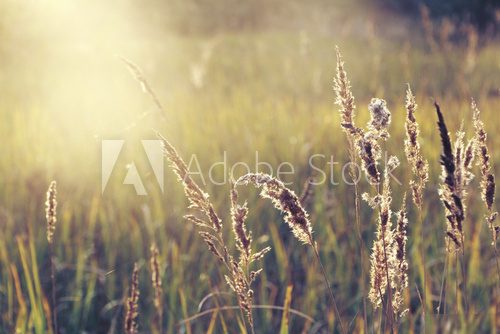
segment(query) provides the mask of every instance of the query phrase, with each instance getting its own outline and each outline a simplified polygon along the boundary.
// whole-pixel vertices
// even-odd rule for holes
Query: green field
[[[361,232],[365,246],[361,251],[355,222],[354,187],[342,181],[342,167],[350,159],[332,86],[336,67],[335,44],[341,48],[357,105],[357,123],[362,126],[369,118],[367,106],[373,96],[385,99],[392,113],[391,136],[382,149],[400,158],[401,166],[393,173],[403,184],[393,183],[393,212],[398,210],[412,174],[404,154],[405,89],[408,82],[417,98],[422,150],[430,165],[430,180],[424,192],[423,240],[415,206],[408,200],[408,239],[409,287],[404,301],[410,312],[398,323],[400,332],[421,332],[423,260],[419,248],[424,240],[428,310],[426,326],[428,332],[494,333],[499,327],[500,292],[491,237],[483,217],[486,211],[480,196],[479,167],[474,165],[475,179],[469,184],[465,225],[468,313],[461,308],[460,295],[464,290],[459,266],[451,261],[447,281],[446,314],[429,314],[439,303],[445,259],[445,212],[438,195],[441,146],[433,102],[438,100],[453,138],[462,123],[468,138],[473,135],[471,97],[477,101],[486,128],[494,175],[500,165],[500,136],[496,133],[500,106],[500,44],[495,37],[478,35],[471,30],[458,40],[446,35],[438,22],[433,36],[426,35],[418,19],[398,18],[356,10],[351,19],[336,22],[326,28],[305,24],[305,28],[285,28],[224,31],[206,35],[185,35],[160,30],[158,20],[131,13],[126,5],[97,11],[95,7],[61,6],[52,3],[25,11],[16,4],[1,15],[0,84],[0,226],[0,333],[52,333],[51,260],[46,237],[45,198],[50,181],[57,180],[58,220],[53,244],[59,333],[122,333],[133,263],[139,263],[139,332],[144,333],[234,333],[243,331],[239,309],[220,310],[186,322],[182,321],[203,310],[239,304],[224,279],[225,270],[199,237],[196,226],[182,217],[190,212],[182,187],[165,161],[163,194],[140,143],[143,139],[155,139],[157,130],[173,144],[186,162],[197,160],[190,167],[194,178],[208,194],[223,223],[223,231],[232,253],[237,254],[231,228],[229,182],[219,186],[209,181],[209,168],[226,157],[229,168],[239,162],[248,164],[255,173],[256,160],[269,163],[275,170],[283,161],[292,164],[295,172],[282,178],[299,195],[308,176],[322,177],[320,172],[310,167],[309,158],[318,153],[313,164],[335,180],[314,187],[308,210],[321,257],[338,303],[342,319],[350,332],[363,333],[363,300],[366,300],[367,332],[380,332],[384,328],[380,309],[374,310],[366,298],[369,281],[369,258],[377,224],[376,213],[363,201],[360,208]],[[280,329],[294,333],[327,333],[341,331],[313,251],[294,238],[279,212],[252,187],[239,187],[240,202],[249,201],[248,229],[252,231],[255,251],[269,245],[272,249],[255,267],[264,270],[253,285],[255,305],[284,306],[287,286],[292,286],[291,308],[304,314],[291,313],[289,328],[284,327],[280,309],[256,308],[253,312],[256,333],[277,333]],[[126,140],[105,190],[101,192],[101,140]],[[162,285],[163,329],[158,328],[149,263],[151,243],[158,244]],[[139,66],[164,107],[164,117],[117,56],[124,56]],[[135,162],[148,195],[139,197],[132,186],[122,184],[128,165]],[[221,181],[228,172],[219,165],[212,171],[215,179]],[[363,177],[359,192],[372,189]],[[241,164],[234,169],[235,177],[246,173]],[[364,254],[364,271],[361,267],[360,253]],[[330,156],[337,164],[330,170]]]

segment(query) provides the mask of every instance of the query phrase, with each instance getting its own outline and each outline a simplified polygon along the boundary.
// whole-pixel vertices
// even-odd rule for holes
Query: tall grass
[[[47,193],[46,208],[47,232],[47,240],[49,244],[50,248],[50,275],[52,286],[52,312],[53,316],[54,332],[58,334],[57,307],[56,291],[55,264],[54,253],[53,249],[54,235],[57,219],[57,201],[56,197],[57,193],[56,186],[56,182],[53,180],[49,186]]]
[[[387,55],[387,63],[381,66],[377,99],[368,107],[375,90],[360,73],[366,56],[354,57],[355,46],[346,47],[344,60],[353,74],[348,78],[339,50],[335,86],[342,121],[331,106],[331,91],[293,88],[310,86],[313,78],[301,74],[303,61],[318,66],[314,59],[303,59],[288,49],[274,58],[268,52],[276,41],[289,43],[290,39],[274,36],[266,43],[228,37],[213,51],[218,55],[242,55],[234,45],[247,45],[251,56],[241,58],[247,78],[257,78],[264,68],[277,73],[272,83],[233,80],[224,76],[228,67],[239,67],[241,63],[222,56],[207,60],[209,84],[185,92],[173,91],[164,106],[149,84],[145,90],[160,110],[145,116],[185,154],[185,162],[169,142],[163,139],[168,160],[172,163],[183,184],[180,188],[171,177],[167,177],[164,197],[151,180],[145,180],[151,196],[140,200],[115,180],[101,196],[97,173],[88,172],[76,182],[70,153],[44,165],[44,139],[36,129],[55,126],[48,116],[34,109],[31,120],[12,112],[3,116],[8,124],[0,127],[15,147],[5,147],[6,158],[0,162],[4,175],[13,175],[11,181],[2,183],[0,220],[5,230],[0,245],[0,288],[1,326],[5,332],[122,332],[200,332],[225,333],[252,331],[258,333],[324,331],[367,332],[384,329],[402,332],[444,330],[493,331],[497,325],[495,296],[491,293],[500,280],[497,271],[494,181],[498,136],[485,137],[497,124],[498,97],[490,91],[488,70],[497,51],[494,44],[478,52],[470,88],[480,100],[482,121],[476,104],[469,108],[470,96],[460,95],[456,86],[439,100],[446,108],[437,130],[429,91],[439,96],[448,88],[448,83],[423,82],[417,74],[425,69],[433,69],[439,78],[443,56],[439,50],[424,56],[421,50],[412,50],[406,71],[393,64],[401,55]],[[210,184],[204,185],[198,174],[191,177],[187,153],[197,153],[203,172],[227,147],[230,160],[251,162],[256,149],[273,165],[288,159],[300,167],[289,187],[261,173],[248,174],[228,188]],[[314,185],[314,196],[297,196],[299,185],[311,174],[306,158],[316,151],[346,158],[340,162],[362,162],[371,183]],[[41,226],[46,183],[54,173],[57,177],[59,198],[57,236],[53,234],[55,221],[55,191],[49,191],[47,233]],[[384,150],[408,159],[392,172],[404,181],[402,185],[388,182],[389,167],[381,163]],[[459,128],[462,117],[466,120],[463,132],[474,134],[473,141],[452,143],[447,129]],[[254,191],[241,187],[243,183],[255,183],[279,211],[274,213],[268,202],[256,201]],[[149,258],[152,279],[141,280],[137,267]],[[480,164],[478,178],[469,181],[473,169],[471,154],[475,153]],[[318,87],[326,87],[333,74],[322,68]],[[144,72],[128,60],[127,65],[144,86]],[[399,73],[407,72],[412,80],[413,91],[404,88]],[[358,200],[365,191],[376,210],[371,210]],[[180,194],[184,188],[192,212],[187,214],[188,224],[180,218],[186,214],[186,201]],[[439,182],[439,157],[443,149],[444,180]],[[373,278],[369,277],[367,250],[372,249]],[[65,143],[50,140],[51,150],[58,151]],[[281,57],[289,57],[293,72],[281,63]],[[354,181],[359,171],[348,167],[349,178]],[[407,192],[412,194],[413,207],[403,200]],[[41,146],[23,144],[26,136]],[[322,39],[313,41],[313,48],[321,49]],[[444,206],[438,205],[438,182]],[[348,140],[335,134],[342,128]],[[362,107],[354,108],[354,94]],[[16,169],[14,163],[33,167]],[[274,224],[284,219],[289,226]],[[457,257],[461,264],[453,270]],[[319,268],[312,263],[320,258]],[[472,118],[474,128],[467,128]],[[129,300],[122,298],[128,290]],[[356,110],[356,118],[348,116]]]

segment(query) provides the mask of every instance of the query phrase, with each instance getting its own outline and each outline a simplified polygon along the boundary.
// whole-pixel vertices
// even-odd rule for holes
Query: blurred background
[[[197,311],[201,299],[215,292],[200,308],[235,304],[215,259],[207,251],[191,224],[181,218],[188,212],[183,192],[169,169],[165,168],[165,194],[160,191],[141,145],[141,139],[154,139],[157,129],[174,144],[187,161],[195,153],[203,174],[227,152],[229,166],[239,161],[254,165],[256,150],[260,160],[276,165],[287,160],[297,168],[291,188],[298,192],[311,172],[307,162],[311,154],[333,155],[341,164],[349,160],[332,89],[336,63],[335,44],[342,50],[357,104],[360,124],[368,118],[367,103],[374,96],[386,99],[394,117],[387,152],[405,158],[401,145],[404,135],[404,92],[409,82],[420,106],[417,117],[421,124],[423,151],[432,166],[425,217],[431,302],[437,302],[443,261],[444,216],[437,194],[440,149],[432,101],[440,101],[451,132],[459,129],[463,121],[467,134],[472,134],[470,100],[474,96],[482,111],[495,166],[500,164],[500,137],[495,133],[500,105],[500,4],[496,1],[377,0],[373,1],[226,0],[66,1],[45,0],[31,1],[0,0],[0,223],[3,232],[0,238],[0,332],[11,333],[15,327],[38,331],[47,324],[44,300],[50,288],[44,213],[45,192],[51,179],[57,180],[59,188],[59,218],[56,243],[60,327],[62,332],[121,332],[123,306],[133,262],[142,263],[140,327],[147,333],[154,313],[147,261],[151,242],[156,241],[160,247],[165,298],[165,332],[201,332],[207,329],[211,317],[201,318],[186,326],[177,323]],[[286,285],[294,285],[292,306],[316,319],[314,325],[292,317],[292,331],[318,330],[334,320],[311,253],[294,239],[270,204],[257,199],[254,189],[241,194],[250,201],[249,223],[258,247],[269,245],[274,249],[263,260],[264,274],[256,284],[255,297],[257,304],[282,305]],[[363,320],[358,315],[363,296],[353,215],[353,189],[348,184],[316,186],[310,212],[323,258],[341,304],[341,312],[358,332]],[[494,330],[491,290],[495,280],[489,238],[475,181],[470,192],[469,263],[479,331]],[[414,286],[421,281],[421,265],[410,230],[410,313],[403,329],[418,330],[419,300]],[[126,142],[106,190],[101,195],[101,140],[122,138]],[[118,57],[125,57],[139,66],[164,107],[163,116]],[[227,235],[230,240],[228,186],[207,185],[207,189],[225,222]],[[261,309],[255,313],[259,333],[274,333],[278,330],[282,314]],[[128,165],[136,162],[149,196],[137,196],[132,186],[121,185]],[[371,210],[363,203],[363,237],[370,248],[376,223]],[[236,331],[235,313],[225,312],[216,323],[215,332]],[[410,175],[404,162],[397,175],[406,183],[395,188],[395,206],[399,206]],[[40,286],[33,294],[28,291],[29,286]],[[417,216],[410,206],[410,220]]]

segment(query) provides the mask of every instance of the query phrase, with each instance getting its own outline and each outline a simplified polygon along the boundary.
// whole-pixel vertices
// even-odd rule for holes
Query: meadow
[[[130,27],[128,39],[104,28],[103,35],[74,28],[83,22],[61,21],[76,32],[70,38],[63,35],[55,22],[36,33],[9,34],[1,54],[0,150],[0,333],[52,333],[56,311],[59,333],[123,333],[132,285],[132,273],[137,263],[137,323],[140,333],[231,333],[251,331],[246,315],[239,311],[237,296],[226,283],[227,269],[207,247],[195,223],[184,218],[190,211],[183,187],[170,167],[172,155],[164,158],[164,190],[160,188],[140,141],[157,138],[159,132],[195,172],[191,177],[209,197],[222,222],[220,233],[232,255],[241,248],[232,232],[231,183],[215,184],[208,179],[209,167],[225,158],[237,178],[248,172],[235,164],[246,163],[255,171],[256,159],[275,168],[288,161],[295,169],[281,180],[299,196],[309,177],[321,178],[320,170],[334,178],[313,186],[303,208],[308,212],[314,239],[310,246],[293,236],[283,214],[254,187],[238,187],[238,204],[249,203],[246,227],[253,234],[252,252],[271,247],[265,256],[251,265],[252,270],[263,268],[252,287],[254,308],[251,313],[255,333],[327,333],[344,331],[357,333],[391,331],[386,307],[375,309],[368,299],[370,280],[370,256],[376,236],[378,214],[360,196],[374,189],[363,176],[358,186],[360,210],[356,210],[355,187],[342,181],[343,166],[351,160],[349,141],[344,133],[333,87],[337,69],[336,44],[341,50],[356,106],[356,123],[362,127],[371,118],[367,107],[374,96],[385,100],[392,115],[388,138],[382,146],[381,174],[386,164],[385,153],[397,156],[401,163],[392,173],[401,184],[391,181],[393,212],[399,210],[406,192],[408,285],[402,300],[407,313],[392,324],[395,332],[434,332],[495,333],[500,327],[500,288],[491,233],[484,218],[487,212],[482,197],[480,165],[472,165],[475,177],[467,187],[464,255],[447,255],[445,209],[439,197],[442,147],[434,101],[438,101],[452,139],[462,126],[467,138],[474,136],[472,97],[477,103],[485,126],[493,176],[500,166],[500,137],[496,133],[500,103],[500,44],[495,36],[483,36],[470,27],[451,27],[446,23],[389,21],[400,31],[396,35],[376,17],[365,22],[347,21],[331,33],[320,29],[221,32],[210,36],[184,36],[162,33],[142,23],[136,36]],[[429,166],[429,180],[425,187],[421,213],[411,199],[410,180],[414,177],[404,152],[407,83],[411,86],[418,107],[415,116],[420,127],[419,143]],[[121,139],[126,141],[104,191],[101,184],[102,140]],[[57,220],[51,245],[47,241],[46,196],[51,180],[57,181]],[[126,57],[139,67],[161,105],[160,109],[118,56]],[[132,186],[122,184],[130,164],[135,162],[148,196],[138,196]],[[161,292],[156,296],[150,265],[152,244],[158,248],[157,263]],[[323,265],[342,318],[333,307],[321,270]],[[211,172],[220,181],[228,172],[219,166]],[[443,270],[447,264],[445,299],[443,295]],[[14,23],[25,22],[26,17],[12,14]],[[310,156],[321,155],[311,169]],[[462,266],[466,269],[467,282],[463,281]],[[99,30],[102,16],[92,29]],[[328,165],[330,157],[339,164]],[[31,23],[40,28],[43,21]]]

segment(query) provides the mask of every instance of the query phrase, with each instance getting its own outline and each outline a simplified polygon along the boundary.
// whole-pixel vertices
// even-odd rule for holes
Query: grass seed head
[[[391,122],[391,114],[388,108],[385,100],[378,98],[372,98],[372,99],[368,107],[370,114],[371,118],[368,124],[368,129],[376,135],[381,138],[387,139],[390,135],[389,136],[388,128]]]
[[[406,134],[405,145],[404,143],[406,157],[415,178],[410,181],[410,187],[412,191],[413,202],[421,211],[423,202],[423,191],[428,180],[429,176],[429,166],[427,160],[424,159],[418,139],[420,131],[418,122],[416,120],[415,116],[418,106],[415,101],[415,98],[408,84],[406,95],[406,101],[405,105],[407,113],[405,124]]]
[[[336,71],[336,75],[334,79],[334,90],[336,94],[336,103],[340,109],[342,127],[348,136],[352,136],[356,131],[356,127],[354,123],[355,115],[355,102],[354,97],[351,91],[351,86],[347,75],[339,48],[336,47],[337,64]]]
[[[479,158],[478,163],[480,167],[481,179],[482,198],[488,210],[491,211],[493,206],[495,194],[495,178],[491,171],[491,160],[486,141],[487,141],[487,134],[484,127],[484,124],[480,118],[480,111],[475,101],[473,99],[471,104],[473,111],[473,120],[475,131],[475,151]]]
[[[407,233],[408,223],[406,208],[406,193],[403,198],[403,202],[400,210],[397,214],[396,230],[394,238],[395,264],[395,279],[397,283],[397,288],[393,296],[393,300],[392,302],[395,313],[403,316],[408,310],[402,310],[404,292],[408,287],[408,270],[409,266],[407,261],[406,254]]]
[[[138,334],[138,324],[137,320],[139,313],[138,305],[139,297],[139,280],[138,282],[139,269],[137,263],[135,263],[132,275],[130,290],[130,294],[126,302],[126,311],[124,329],[126,334]]]
[[[160,271],[159,258],[159,252],[157,247],[155,243],[153,243],[150,248],[151,254],[150,263],[151,275],[151,279],[152,285],[154,289],[154,304],[158,311],[161,309],[161,305],[162,285]]]
[[[236,181],[236,185],[245,184],[252,184],[262,189],[261,190],[260,196],[271,200],[275,207],[284,213],[284,218],[296,238],[306,244],[313,246],[312,230],[312,226],[309,219],[308,214],[303,207],[299,199],[293,191],[289,189],[279,180],[267,174],[261,173],[250,173],[241,177]]]
[[[47,192],[46,207],[47,232],[47,239],[50,245],[52,244],[57,220],[57,200],[56,195],[57,197],[56,181],[52,181],[49,187]]]

